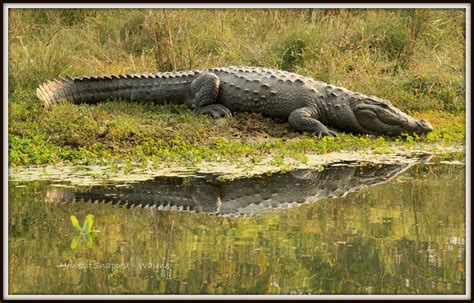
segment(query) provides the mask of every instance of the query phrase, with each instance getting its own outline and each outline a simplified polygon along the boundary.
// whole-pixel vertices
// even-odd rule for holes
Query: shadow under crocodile
[[[285,173],[279,173],[225,181],[220,180],[218,175],[208,174],[203,174],[192,177],[158,177],[146,181],[128,184],[112,184],[100,186],[70,188],[66,187],[50,187],[44,201],[51,202],[69,203],[78,202],[99,202],[128,207],[141,207],[161,210],[190,211],[216,215],[231,216],[249,216],[276,209],[292,207],[326,198],[342,197],[361,188],[388,182],[415,164],[426,162],[431,157],[426,155],[409,163],[374,164],[351,162],[343,162],[325,166],[322,170],[300,169]]]

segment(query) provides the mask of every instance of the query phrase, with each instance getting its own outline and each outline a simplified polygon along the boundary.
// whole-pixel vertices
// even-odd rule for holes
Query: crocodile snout
[[[428,133],[434,130],[431,124],[425,120],[419,120],[416,122],[418,126],[421,133]]]

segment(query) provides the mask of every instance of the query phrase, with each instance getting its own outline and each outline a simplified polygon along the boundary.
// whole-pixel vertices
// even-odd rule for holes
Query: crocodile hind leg
[[[317,120],[317,116],[315,112],[311,108],[307,107],[303,107],[295,110],[289,115],[288,121],[291,127],[297,131],[302,132],[308,132],[309,134],[316,135],[320,138],[326,136],[331,136],[336,137],[336,133],[328,129],[324,124]]]
[[[208,114],[215,118],[226,117],[233,115],[229,109],[221,104],[216,104],[220,87],[220,80],[216,74],[207,72],[201,74],[195,79],[192,82],[188,91],[188,94],[186,102],[189,107],[195,112],[199,114]]]

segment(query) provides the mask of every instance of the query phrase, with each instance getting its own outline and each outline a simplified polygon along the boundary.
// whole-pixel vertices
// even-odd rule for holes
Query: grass
[[[143,165],[160,165],[174,163],[185,165],[194,165],[202,161],[242,161],[258,163],[269,157],[273,157],[273,164],[278,165],[283,164],[286,156],[303,162],[307,153],[326,153],[343,150],[349,151],[375,148],[377,152],[388,151],[395,145],[410,148],[421,144],[446,145],[462,145],[465,137],[464,119],[462,115],[443,112],[425,112],[414,115],[428,120],[433,123],[435,130],[426,137],[418,138],[408,136],[404,138],[395,138],[368,136],[358,136],[340,133],[338,137],[319,139],[290,131],[286,123],[281,124],[254,114],[238,114],[231,118],[214,121],[211,117],[195,115],[182,106],[171,105],[165,106],[155,106],[147,104],[133,104],[117,101],[105,103],[95,106],[64,103],[56,106],[50,111],[43,111],[40,107],[21,112],[23,106],[11,105],[10,113],[18,118],[10,121],[9,158],[11,165],[49,164],[70,162],[76,164],[106,164],[111,162],[137,162]]]
[[[193,165],[202,161],[228,161],[258,163],[271,156],[274,165],[283,165],[288,157],[304,162],[307,153],[326,153],[334,151],[371,149],[378,153],[391,153],[394,146],[407,148],[419,145],[463,145],[465,136],[465,83],[464,48],[465,14],[463,10],[267,10],[143,10],[15,9],[9,11],[9,162],[10,166],[71,163],[78,164],[94,164],[127,163],[145,165],[171,165],[175,163]],[[42,109],[34,94],[37,86],[48,79],[66,75],[74,76],[200,68],[226,65],[255,65],[290,70],[354,90],[388,99],[402,109],[433,124],[435,131],[424,138],[389,138],[340,134],[337,139],[327,138],[320,140],[291,132],[287,126],[253,114],[239,114],[229,119],[215,121],[208,117],[194,115],[183,107],[174,105],[128,104],[117,100],[95,105],[59,104],[49,111]]]

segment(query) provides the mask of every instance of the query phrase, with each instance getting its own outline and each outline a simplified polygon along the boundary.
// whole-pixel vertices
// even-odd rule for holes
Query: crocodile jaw
[[[353,113],[361,127],[368,133],[373,133],[390,135],[395,136],[404,133],[423,135],[432,131],[433,127],[426,120],[418,120],[408,115],[392,105],[387,101],[371,96],[352,105]]]

